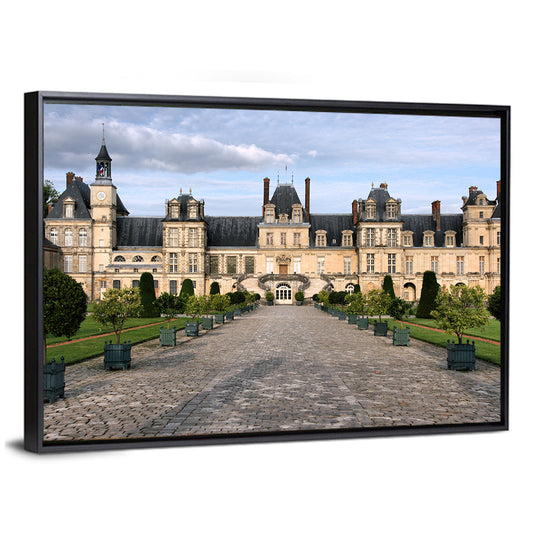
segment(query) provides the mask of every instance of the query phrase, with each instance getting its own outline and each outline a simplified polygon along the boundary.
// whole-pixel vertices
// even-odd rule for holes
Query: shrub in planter
[[[486,307],[486,295],[484,290],[478,286],[470,287],[453,285],[448,288],[442,287],[439,291],[436,298],[436,307],[431,314],[436,321],[437,325],[450,334],[456,334],[459,344],[448,343],[447,347],[448,353],[448,368],[458,368],[456,362],[463,367],[475,369],[475,343],[463,345],[462,341],[465,331],[470,328],[483,326],[488,324],[490,315]]]
[[[226,311],[230,305],[230,300],[228,296],[219,294],[215,294],[210,297],[210,306],[211,310],[215,311],[215,323],[220,324],[224,324],[224,317]]]
[[[176,344],[176,328],[171,328],[170,325],[171,320],[175,318],[184,311],[185,304],[182,298],[174,294],[164,292],[157,298],[156,303],[159,313],[167,318],[167,328],[160,327],[160,346],[166,345],[175,346]]]
[[[116,344],[112,345],[111,341],[105,343],[104,356],[104,369],[114,366],[119,366],[111,364],[122,359],[127,362],[122,363],[122,368],[130,368],[131,356],[131,344],[125,345],[120,345],[120,335],[126,320],[131,317],[139,317],[142,311],[142,306],[138,288],[126,288],[122,289],[108,289],[105,293],[102,301],[96,304],[93,309],[93,316],[97,322],[103,325],[111,325],[116,335]],[[116,349],[112,348],[114,345]]]
[[[267,305],[271,306],[273,303],[275,296],[273,292],[270,291],[266,293],[265,298],[267,302]]]
[[[305,297],[304,292],[300,291],[299,291],[295,293],[295,298],[297,305],[302,305],[303,301]]]
[[[387,321],[383,322],[381,316],[387,313],[391,302],[391,298],[389,294],[383,290],[374,289],[368,293],[368,314],[377,315],[380,321],[374,323],[374,335],[379,336],[386,336],[388,330]]]
[[[407,302],[400,298],[394,298],[391,303],[389,307],[389,311],[388,312],[390,316],[397,320],[401,320],[410,310],[410,306],[409,302]]]

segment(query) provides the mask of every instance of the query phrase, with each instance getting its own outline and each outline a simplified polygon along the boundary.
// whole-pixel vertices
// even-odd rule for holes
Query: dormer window
[[[292,213],[292,219],[293,223],[300,223],[303,221],[302,216],[302,210],[301,206],[297,205],[293,206]]]
[[[169,218],[174,219],[179,219],[180,215],[180,203],[176,201],[172,201],[169,205]]]
[[[272,204],[271,206],[265,207],[265,223],[272,224],[275,222],[275,212],[274,207]]]
[[[319,247],[325,247],[327,242],[326,239],[326,231],[322,230],[320,230],[316,232],[316,246]]]
[[[434,245],[434,232],[430,231],[425,231],[427,232],[424,232],[423,242],[423,246],[428,247],[433,247]]]
[[[403,235],[403,246],[406,247],[412,247],[413,245],[413,233],[411,232],[404,232]]]
[[[66,198],[63,203],[64,211],[63,216],[64,214],[64,218],[74,218],[74,209],[75,203],[73,199],[71,198]]]
[[[386,206],[386,218],[389,219],[393,219],[397,218],[397,205],[396,201],[392,200],[387,201]]]
[[[366,201],[365,206],[365,218],[370,219],[375,219],[376,217],[376,204],[374,200],[371,199]]]
[[[448,247],[455,247],[456,245],[456,233],[453,231],[447,231],[445,234],[445,246]]]
[[[342,240],[342,246],[347,247],[351,247],[353,244],[353,232],[351,231],[343,231]]]
[[[191,200],[188,204],[188,218],[190,219],[194,219],[198,218],[198,204],[195,200]]]

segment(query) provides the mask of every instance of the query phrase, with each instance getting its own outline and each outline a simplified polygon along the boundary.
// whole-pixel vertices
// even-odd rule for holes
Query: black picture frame
[[[47,92],[25,93],[25,243],[24,247],[25,291],[24,363],[25,367],[24,396],[24,446],[26,450],[40,453],[150,447],[292,441],[349,438],[497,431],[509,429],[509,266],[510,224],[509,211],[510,187],[510,107],[499,105],[442,104],[258,98],[245,98],[190,96],[173,96]],[[500,122],[501,219],[502,229],[501,262],[501,281],[503,300],[501,328],[501,398],[500,421],[491,423],[453,424],[433,426],[391,427],[313,431],[303,431],[174,438],[134,439],[104,441],[43,443],[43,363],[40,355],[43,350],[42,286],[43,280],[43,238],[42,199],[44,144],[43,114],[46,103],[188,107],[293,111],[322,111],[340,113],[359,113],[497,118]]]

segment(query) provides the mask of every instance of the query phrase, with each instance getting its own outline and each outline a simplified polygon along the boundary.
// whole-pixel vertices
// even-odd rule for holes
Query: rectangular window
[[[464,256],[457,256],[456,260],[457,270],[457,274],[462,275],[464,274]]]
[[[438,256],[432,256],[431,259],[431,270],[435,273],[437,274],[439,270],[439,260]]]
[[[104,241],[105,240],[101,239],[99,241],[99,247],[103,247],[105,246]]]
[[[152,271],[153,273],[157,273],[157,268],[153,268]]]
[[[85,255],[79,255],[78,258],[78,270],[80,273],[84,273],[87,272],[87,256]]]
[[[255,258],[252,256],[249,256],[245,257],[245,273],[248,274],[253,274],[255,271]]]
[[[485,272],[485,258],[484,256],[480,256],[479,259],[479,270],[480,274],[484,274]]]
[[[72,230],[70,229],[65,229],[64,234],[64,246],[72,246],[73,244]]]
[[[154,289],[158,289],[158,280],[155,280],[153,281],[154,285]]]
[[[236,256],[228,256],[227,259],[227,273],[229,274],[233,274],[237,273],[237,260]]]
[[[169,230],[168,239],[168,243],[169,247],[178,247],[179,245],[179,232],[178,228],[170,228]]]
[[[287,244],[286,233],[284,232],[283,231],[280,235],[280,239],[281,245],[285,245]]]
[[[298,257],[293,259],[293,272],[299,274],[301,271],[301,258]]]
[[[72,267],[73,263],[72,258],[73,260],[72,255],[65,255],[64,258],[64,272],[69,273],[73,272],[72,271]]]
[[[86,247],[87,245],[87,231],[83,228],[79,230],[78,239],[78,245],[81,247]]]
[[[106,287],[106,282],[105,280],[101,280],[100,283],[100,287],[101,289],[105,289]]]
[[[104,270],[104,266],[103,264],[99,264],[98,270],[100,271],[98,272],[103,272]]]
[[[73,218],[74,216],[74,205],[70,204],[66,204],[65,207],[65,218]]]
[[[484,218],[484,212],[482,211],[479,212],[479,217],[480,219]]]
[[[375,246],[375,232],[374,228],[367,228],[365,232],[365,244],[367,247],[371,247]]]
[[[484,243],[484,236],[480,236],[479,241],[480,239],[480,245],[483,245]]]
[[[274,267],[274,262],[273,258],[267,258],[266,261],[266,273],[273,273]]]
[[[196,247],[199,245],[198,232],[198,228],[189,228],[189,246],[192,247]]]
[[[53,244],[57,245],[58,243],[58,231],[56,228],[52,228],[50,231],[50,239]]]
[[[413,256],[406,256],[405,271],[407,275],[413,275]]]
[[[138,288],[139,286],[139,280],[132,280],[132,287],[134,288]]]
[[[501,233],[499,230],[496,235],[497,235],[497,245],[501,245]]]
[[[210,256],[209,261],[210,273],[213,273],[218,274],[219,272],[219,257],[217,256]]]
[[[169,288],[170,294],[177,294],[177,280],[170,280],[169,284]]]
[[[188,268],[189,273],[197,273],[198,271],[198,258],[196,253],[192,253],[190,254],[189,255],[189,270]]]
[[[301,243],[301,237],[300,233],[294,233],[294,244],[295,246],[299,246]]]
[[[447,235],[446,238],[446,245],[447,247],[451,247],[455,246],[455,237],[452,235]]]
[[[429,247],[433,246],[433,235],[425,235],[424,238],[424,246],[428,246]]]
[[[169,272],[172,273],[177,273],[178,271],[178,254],[176,253],[170,253],[169,256]]]
[[[317,259],[317,274],[323,274],[325,271],[325,259],[324,257],[320,257],[318,258]]]
[[[323,234],[320,234],[316,235],[316,246],[320,246],[321,247],[326,246],[326,236]]]
[[[390,247],[396,247],[397,245],[397,230],[390,227],[387,231],[387,246]]]
[[[138,273],[139,271],[140,270],[136,267],[134,267],[133,270],[134,273]]]
[[[343,235],[343,243],[342,245],[346,247],[352,246],[352,235],[348,234],[344,234],[346,235]]]
[[[388,254],[388,273],[396,273],[396,254]]]
[[[501,265],[499,256],[496,260],[497,274],[500,274]]]
[[[120,289],[121,285],[121,284],[120,280],[113,280],[113,289]]]
[[[375,271],[375,255],[373,254],[367,254],[367,273],[374,273]]]
[[[344,274],[347,275],[351,274],[351,258],[347,257],[344,257]]]
[[[266,233],[266,244],[269,245],[273,245],[273,233]]]

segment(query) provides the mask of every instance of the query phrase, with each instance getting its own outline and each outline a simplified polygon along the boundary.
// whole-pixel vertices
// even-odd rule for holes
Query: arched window
[[[151,262],[161,262],[161,258],[160,257],[156,255],[151,258]]]
[[[125,262],[125,258],[123,256],[119,255],[114,258],[114,262]]]
[[[132,261],[135,262],[143,262],[143,257],[139,255],[137,255],[133,257]]]
[[[87,231],[85,228],[81,228],[78,233],[78,246],[83,247],[87,246]]]
[[[276,288],[276,299],[279,300],[291,300],[292,298],[292,293],[290,285],[285,283],[280,283]]]
[[[355,288],[354,284],[350,283],[346,285],[345,289],[347,293],[353,294],[355,289]]]

